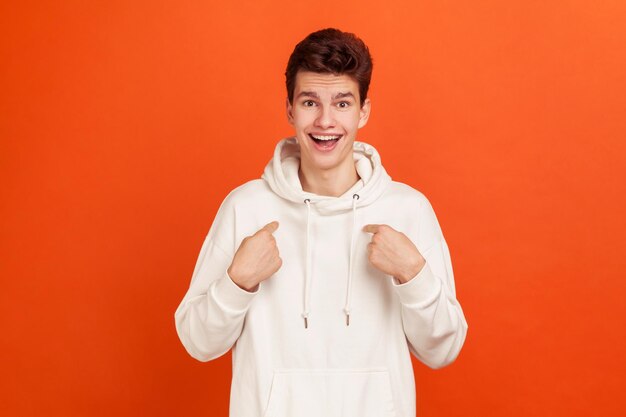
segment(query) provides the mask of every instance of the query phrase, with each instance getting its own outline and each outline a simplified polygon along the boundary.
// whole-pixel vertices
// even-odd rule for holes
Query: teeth
[[[323,140],[325,141],[330,140],[338,139],[342,136],[338,136],[316,135],[311,135],[314,139]]]

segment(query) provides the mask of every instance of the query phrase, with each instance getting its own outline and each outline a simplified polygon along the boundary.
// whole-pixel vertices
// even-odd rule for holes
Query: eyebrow
[[[319,99],[319,95],[317,93],[310,91],[303,91],[298,94],[296,98],[305,97],[311,97]],[[336,94],[333,98],[334,99],[339,99],[343,98],[350,97],[354,99],[354,95],[350,92],[341,92]]]

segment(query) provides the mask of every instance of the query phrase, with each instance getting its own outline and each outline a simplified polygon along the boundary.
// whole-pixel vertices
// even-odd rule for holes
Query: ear
[[[358,126],[359,129],[365,126],[369,118],[371,107],[370,99],[368,98],[367,98],[361,107],[360,112],[360,116]]]
[[[286,111],[287,117],[289,124],[293,125],[294,124],[293,113],[293,109],[291,103],[289,102],[289,98],[286,98]]]

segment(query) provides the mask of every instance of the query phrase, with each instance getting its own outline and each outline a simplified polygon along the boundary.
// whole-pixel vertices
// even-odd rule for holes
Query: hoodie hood
[[[299,179],[298,172],[300,164],[300,147],[294,136],[282,140],[276,145],[273,157],[265,168],[262,177],[276,194],[287,200],[297,203],[303,203],[307,199],[314,205],[321,215],[327,215],[352,209],[353,196],[358,190],[358,206],[367,206],[379,198],[385,191],[391,183],[391,178],[382,165],[379,153],[373,146],[363,142],[355,141],[353,145],[353,153],[356,169],[360,179],[356,184],[339,197],[318,195],[303,190]]]
[[[300,164],[300,148],[294,136],[282,140],[276,145],[273,157],[267,165],[261,177],[266,181],[274,193],[287,200],[296,203],[306,205],[307,209],[306,222],[306,250],[302,315],[305,328],[308,328],[308,321],[311,314],[310,297],[311,276],[310,271],[310,231],[311,205],[315,205],[318,212],[322,215],[330,215],[345,212],[351,210],[353,219],[351,232],[349,255],[349,263],[345,305],[343,309],[346,316],[346,325],[350,324],[353,259],[353,254],[356,231],[357,206],[361,207],[369,205],[378,199],[387,189],[391,182],[391,178],[387,173],[382,165],[379,153],[374,147],[366,143],[357,141],[353,142],[353,155],[357,172],[361,179],[339,197],[318,195],[303,190],[299,179],[298,172]]]

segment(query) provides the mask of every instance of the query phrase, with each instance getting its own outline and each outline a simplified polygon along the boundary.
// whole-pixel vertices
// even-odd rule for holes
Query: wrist
[[[247,291],[248,292],[256,292],[258,288],[258,283],[249,283],[244,280],[240,279],[237,273],[233,274],[233,273],[230,266],[227,271],[227,273],[230,278],[233,282],[233,283],[243,290]]]
[[[412,266],[408,268],[404,271],[396,276],[394,276],[402,285],[410,281],[418,275],[426,264],[426,262],[424,258],[420,256],[420,257]]]

